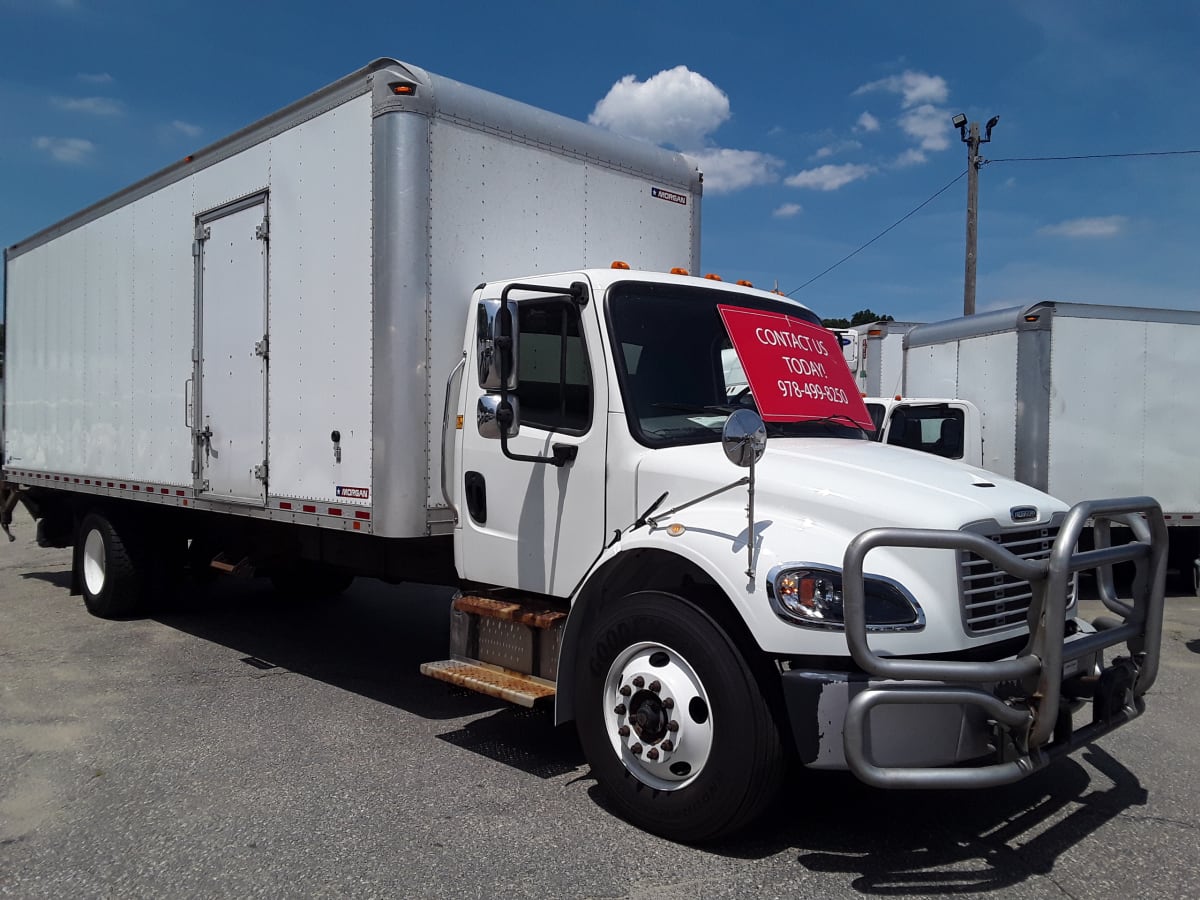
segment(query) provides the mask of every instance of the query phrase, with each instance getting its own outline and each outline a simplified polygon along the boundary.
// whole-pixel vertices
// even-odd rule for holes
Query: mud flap
[[[18,501],[18,493],[16,487],[6,482],[0,481],[0,527],[7,536],[10,543],[16,540],[10,529],[13,512]]]

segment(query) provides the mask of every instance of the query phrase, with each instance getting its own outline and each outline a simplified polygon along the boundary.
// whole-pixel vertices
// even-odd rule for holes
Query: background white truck
[[[816,314],[778,295],[662,270],[698,266],[700,177],[687,160],[385,58],[7,250],[6,454],[0,493],[22,499],[35,515],[42,544],[74,547],[73,584],[96,615],[123,616],[167,593],[188,570],[270,575],[285,593],[335,593],[357,574],[454,586],[450,658],[425,664],[426,674],[527,705],[553,698],[556,722],[575,722],[586,757],[616,810],[641,826],[682,841],[710,838],[748,823],[775,795],[789,758],[813,769],[849,768],[869,783],[897,787],[978,787],[1011,782],[1138,716],[1157,671],[1164,555],[1162,517],[1148,497],[1066,505],[1024,485],[867,440],[856,423],[867,415]],[[1126,560],[1145,570],[1129,602],[1106,596],[1118,618],[1093,627],[1075,616],[1074,571]],[[1130,521],[1136,540],[1083,555],[1071,552],[1086,521]]]
[[[1200,545],[1200,472],[1194,463],[1200,442],[1200,417],[1192,398],[1200,381],[1200,312],[1040,301],[1032,305],[917,326],[904,335],[903,394],[916,396],[953,398],[972,402],[983,416],[983,467],[1072,502],[1097,493],[1106,496],[1151,495],[1162,505],[1171,537],[1171,566],[1195,586]]]

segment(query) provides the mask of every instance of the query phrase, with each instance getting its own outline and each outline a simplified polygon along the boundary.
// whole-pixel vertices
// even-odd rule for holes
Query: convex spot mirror
[[[504,402],[498,394],[485,394],[479,398],[477,405],[477,424],[480,437],[499,440],[504,421],[508,423],[505,437],[510,438],[517,436],[519,432],[520,413],[519,400],[510,394]]]
[[[487,299],[478,302],[476,331],[478,380],[480,388],[487,391],[514,390],[518,387],[517,364],[519,353],[519,339],[517,305],[515,301],[509,301],[504,305],[500,299]],[[502,372],[507,372],[507,384],[503,383]]]
[[[767,439],[766,427],[760,415],[755,411],[748,409],[741,409],[731,414],[724,425],[722,436],[722,447],[727,458],[738,467],[746,468],[758,462],[765,450]]]

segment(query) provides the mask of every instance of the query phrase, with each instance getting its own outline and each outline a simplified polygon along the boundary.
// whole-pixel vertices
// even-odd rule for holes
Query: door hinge
[[[255,466],[253,472],[255,478],[265,484],[267,482],[268,474],[268,463],[265,461],[260,465]]]
[[[211,231],[210,227],[198,222],[195,227],[194,238],[197,242],[205,241],[211,237]]]
[[[267,359],[269,355],[269,341],[268,336],[264,336],[261,340],[255,343],[254,351],[256,356],[262,357],[263,359]]]
[[[255,228],[255,235],[256,239],[265,241],[269,239],[269,217],[264,217],[263,221]]]

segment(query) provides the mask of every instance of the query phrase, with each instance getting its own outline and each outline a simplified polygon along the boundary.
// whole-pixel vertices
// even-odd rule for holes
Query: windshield
[[[741,408],[758,410],[746,376],[721,317],[718,304],[777,313],[821,325],[814,313],[786,300],[775,301],[727,291],[651,283],[623,282],[612,287],[607,299],[611,337],[615,348],[620,387],[631,432],[640,443],[655,447],[718,441],[728,415]],[[828,419],[814,421],[765,423],[772,437],[836,437],[866,439],[862,429],[850,422]]]

